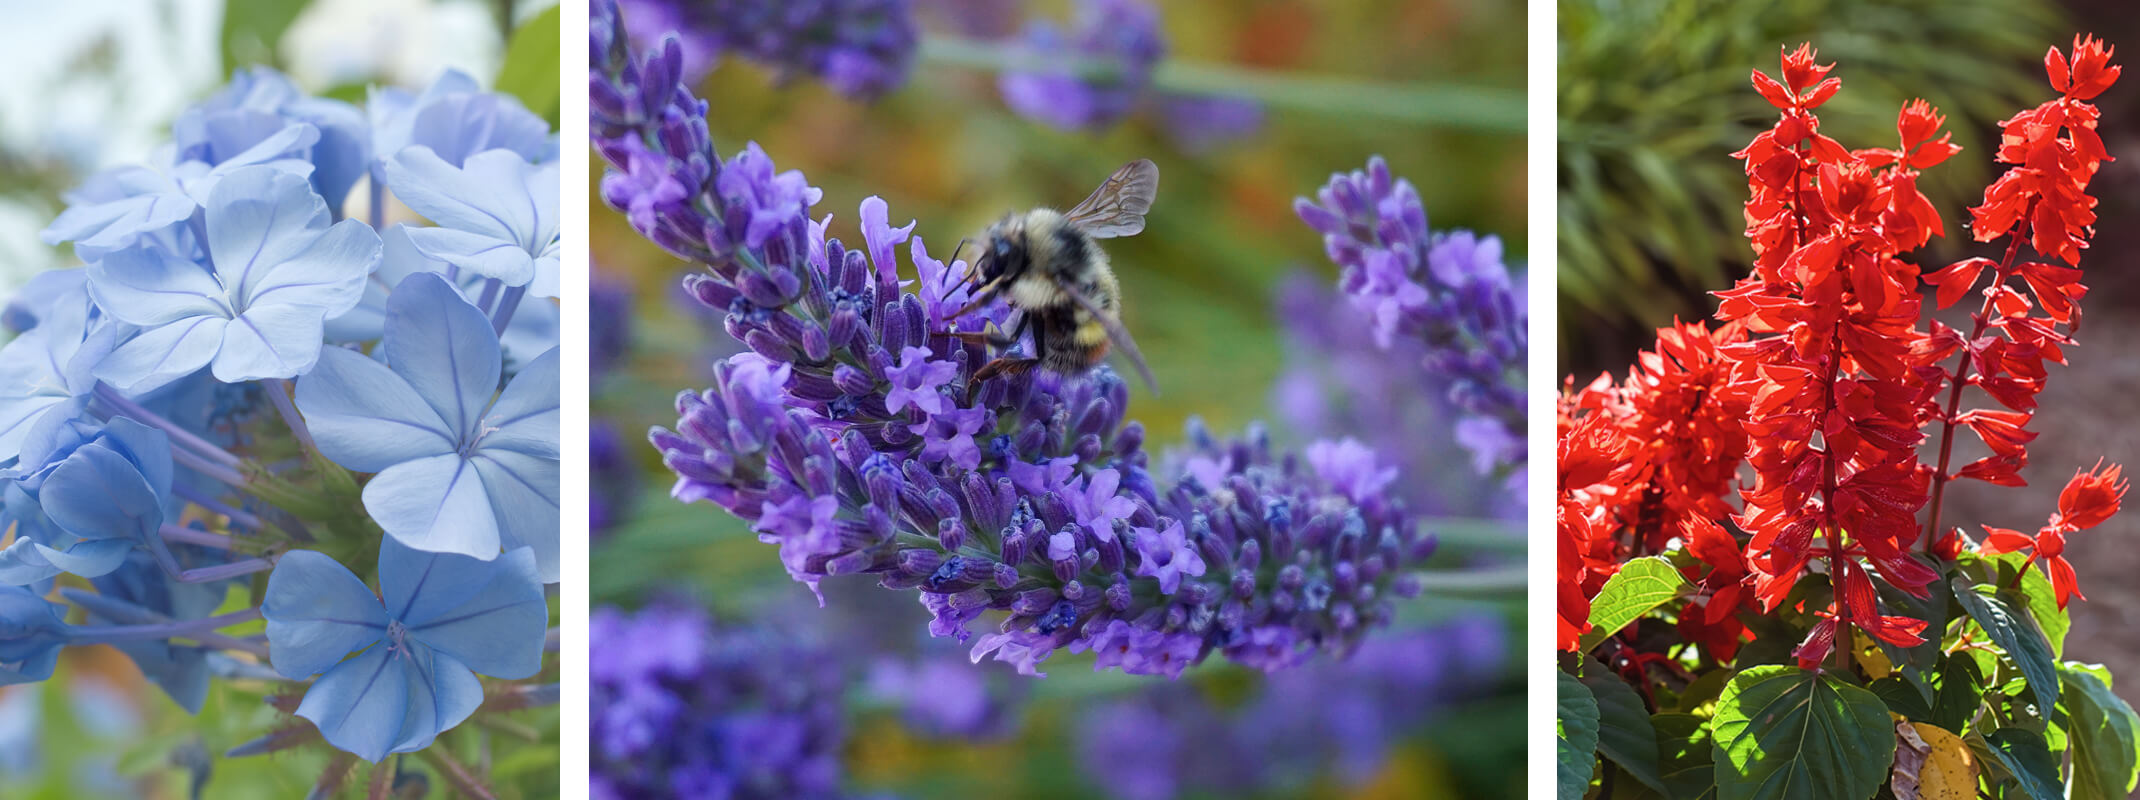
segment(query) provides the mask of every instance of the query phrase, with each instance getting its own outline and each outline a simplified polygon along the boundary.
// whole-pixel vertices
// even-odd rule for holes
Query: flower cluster
[[[591,641],[630,643],[626,646],[594,648],[589,668],[592,736],[591,796],[603,800],[650,796],[750,798],[829,798],[839,796],[844,729],[841,662],[823,648],[779,638],[766,631],[717,626],[701,609],[670,603],[627,614],[612,608],[598,609],[589,620]]]
[[[1522,470],[1526,460],[1523,370],[1528,349],[1527,314],[1522,287],[1513,281],[1503,261],[1499,238],[1460,231],[1431,234],[1419,195],[1409,181],[1392,176],[1386,163],[1377,156],[1362,170],[1333,175],[1314,200],[1297,198],[1294,208],[1304,222],[1324,237],[1326,253],[1341,269],[1340,286],[1360,312],[1368,316],[1375,339],[1387,351],[1401,337],[1420,340],[1426,389],[1445,390],[1451,403],[1466,416],[1456,425],[1460,441],[1473,453],[1483,472]]]
[[[910,73],[919,35],[908,0],[820,0],[769,2],[765,0],[717,0],[713,2],[682,2],[678,0],[626,0],[628,31],[636,41],[651,44],[672,33],[683,38],[688,44],[684,68],[688,83],[703,75],[721,55],[732,52],[774,69],[782,81],[804,74],[825,82],[841,93],[863,99],[874,98],[902,84]]]
[[[292,684],[318,675],[291,712],[305,720],[239,751],[262,752],[320,740],[367,760],[422,749],[485,704],[476,673],[517,680],[539,671],[548,624],[542,584],[557,582],[559,465],[557,330],[559,192],[556,143],[543,120],[454,72],[419,93],[380,88],[365,107],[306,95],[279,73],[254,67],[176,119],[163,161],[100,172],[67,196],[69,207],[43,232],[48,243],[69,243],[87,266],[38,275],[9,306],[8,323],[22,333],[0,350],[0,522],[15,533],[0,557],[11,681],[48,678],[59,646],[112,642],[185,709],[200,710],[213,652],[269,663]],[[96,591],[59,590],[95,624],[69,627],[44,596],[62,573],[86,578]],[[271,570],[260,606],[215,616],[235,578]],[[220,634],[220,628],[266,618],[266,637]],[[389,199],[422,216],[388,222]],[[377,574],[383,601],[359,577]]]
[[[865,200],[859,213],[865,246],[851,250],[808,215],[820,194],[797,172],[779,173],[755,144],[725,162],[714,153],[702,118],[708,106],[677,83],[682,55],[674,40],[641,60],[621,37],[614,4],[603,3],[592,21],[591,111],[595,145],[613,167],[603,182],[604,198],[651,241],[706,268],[684,282],[700,303],[726,311],[725,329],[750,350],[717,364],[712,388],[679,396],[677,426],[651,436],[677,480],[676,499],[713,502],[751,524],[796,579],[813,587],[829,576],[868,573],[890,588],[916,591],[935,617],[932,633],[967,640],[969,624],[992,610],[1006,616],[972,648],[1031,673],[1055,650],[1095,651],[1101,668],[1174,676],[1214,651],[1263,669],[1291,666],[1322,650],[1345,652],[1392,616],[1392,601],[1419,588],[1407,572],[1433,549],[1387,489],[1394,477],[1364,446],[1330,443],[1299,456],[1275,454],[1259,430],[1228,444],[1192,429],[1192,448],[1155,481],[1138,423],[1124,423],[1128,387],[1107,368],[1074,378],[1040,372],[973,383],[970,376],[992,356],[985,345],[952,334],[1002,322],[1011,311],[999,302],[961,317],[968,264],[934,259],[910,226],[892,228],[882,199]],[[917,291],[903,293],[896,247],[907,244]]]
[[[2061,97],[2011,119],[1997,160],[2011,165],[1973,210],[1976,239],[2011,237],[2002,261],[1974,257],[1926,274],[1902,257],[1945,231],[1940,217],[1916,187],[1919,174],[1960,152],[1940,130],[1944,117],[1921,100],[1904,105],[1896,119],[1897,147],[1851,150],[1822,134],[1816,110],[1841,88],[1807,46],[1783,54],[1780,80],[1755,71],[1753,85],[1779,112],[1778,121],[1740,152],[1751,192],[1745,215],[1756,258],[1753,273],[1720,296],[1719,328],[1690,325],[1666,329],[1624,384],[1601,380],[1563,397],[1560,426],[1561,645],[1572,648],[1588,622],[1589,598],[1627,560],[1681,546],[1700,564],[1687,570],[1702,586],[1680,617],[1681,634],[1727,660],[1745,638],[1736,611],[1770,612],[1798,601],[1792,590],[1817,562],[1835,590],[1797,652],[1801,664],[1819,664],[1853,627],[1893,647],[1921,643],[1926,621],[1880,609],[1878,584],[1922,597],[1966,544],[1961,532],[1940,529],[1941,493],[1954,478],[2021,486],[2035,402],[2050,362],[2063,362],[2084,291],[2077,268],[2020,259],[2023,244],[2072,265],[2085,245],[2095,201],[2084,192],[2105,155],[2093,130],[2098,112],[2088,103],[2119,75],[2103,44],[2076,38],[2071,59],[2054,49],[2045,59],[2050,81]],[[2061,554],[2066,533],[2093,526],[2116,511],[2124,488],[2116,467],[2077,475],[2052,522],[2034,537],[1990,527],[1987,555],[2029,548],[2050,572],[2061,604],[2079,590]],[[1944,308],[1975,288],[1990,273],[1969,335],[1927,320],[1920,285]],[[1958,469],[1949,466],[1958,427],[1976,433],[1991,453]],[[1741,459],[1755,475],[1735,515],[1729,505]],[[1963,388],[1980,387],[2000,408],[1962,409]],[[1934,464],[1919,456],[1935,423],[1942,428]],[[1750,538],[1742,543],[1722,526],[1727,519]]]

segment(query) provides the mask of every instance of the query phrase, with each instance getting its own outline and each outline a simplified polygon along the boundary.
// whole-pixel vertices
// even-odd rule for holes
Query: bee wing
[[[1132,362],[1141,377],[1154,394],[1158,394],[1156,380],[1128,332],[1117,317],[1105,311],[1068,281],[1057,278],[1056,284],[1060,290],[1101,323],[1112,344]]]
[[[1109,238],[1134,235],[1144,230],[1145,217],[1154,202],[1158,181],[1158,168],[1149,159],[1139,159],[1121,167],[1089,196],[1066,214],[1067,220],[1094,238]]]

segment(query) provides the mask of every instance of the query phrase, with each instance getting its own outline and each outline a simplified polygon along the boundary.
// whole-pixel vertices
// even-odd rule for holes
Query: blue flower
[[[482,300],[490,280],[471,271],[449,276],[449,264],[426,256],[415,248],[408,234],[415,226],[395,224],[381,232],[382,255],[378,268],[367,278],[362,298],[352,310],[326,321],[325,334],[330,342],[374,342],[383,336],[387,314],[387,303],[392,289],[412,273],[427,272],[446,277],[471,304]],[[508,371],[515,371],[558,343],[560,322],[557,302],[525,293],[519,297],[507,327],[499,337]],[[502,296],[493,303],[503,304]]]
[[[53,673],[60,649],[67,643],[67,629],[62,616],[63,607],[45,600],[35,591],[21,586],[0,586],[0,685],[36,682],[49,678]]]
[[[388,538],[379,552],[379,597],[344,566],[322,553],[297,550],[284,555],[270,577],[260,614],[266,619],[271,663],[278,673],[292,680],[321,675],[307,690],[295,714],[313,721],[329,743],[374,763],[390,753],[418,751],[471,715],[484,699],[477,673],[509,679],[530,677],[540,670],[548,616],[532,552],[519,548],[491,561],[416,551]]]
[[[499,392],[501,350],[490,321],[435,273],[419,272],[404,279],[389,297],[385,335],[373,358],[337,347],[325,350],[316,369],[297,382],[295,399],[323,454],[344,468],[375,474],[363,491],[364,506],[390,537],[411,548],[491,559],[503,549],[532,545],[545,582],[558,581],[559,397],[557,349],[553,347],[527,365]]]
[[[35,307],[35,324],[0,349],[0,464],[13,460],[35,428],[56,424],[79,413],[95,382],[90,369],[111,349],[116,333],[115,326],[98,324],[103,316],[90,300],[83,282],[85,269],[44,273],[49,276],[62,276],[62,281],[42,281],[51,292]]]
[[[103,426],[73,419],[25,442],[20,463],[0,474],[8,479],[0,525],[11,523],[16,527],[16,540],[0,554],[0,584],[24,585],[65,572],[92,578],[118,569],[134,546],[158,534],[172,490],[173,468],[167,434],[124,417],[115,417]]]
[[[307,179],[315,169],[308,158],[320,135],[319,130],[306,122],[283,124],[237,153],[208,152],[220,161],[191,160],[175,163],[168,173],[137,165],[120,167],[94,175],[80,187],[62,196],[70,205],[40,234],[47,245],[74,241],[77,255],[87,260],[134,243],[140,236],[164,230],[186,221],[211,200],[215,186],[232,174],[258,165]]]
[[[547,123],[510,95],[482,91],[474,78],[458,70],[448,70],[417,95],[395,87],[374,89],[368,101],[374,180],[385,180],[383,166],[410,146],[425,146],[450,165],[462,166],[468,157],[487,150],[506,149],[530,161],[554,160],[556,144]]]
[[[173,135],[179,162],[196,161],[219,165],[227,156],[243,152],[266,137],[296,123],[310,125],[318,134],[304,158],[314,166],[309,176],[314,187],[330,206],[338,209],[357,180],[362,177],[369,157],[369,132],[364,113],[345,101],[307,96],[284,75],[268,67],[256,66],[235,71],[229,84],[173,121]]]
[[[380,238],[366,224],[351,220],[331,224],[327,205],[302,178],[270,168],[256,167],[234,171],[215,186],[205,210],[206,267],[161,246],[145,245],[108,253],[89,267],[89,286],[98,306],[114,318],[141,329],[96,365],[95,376],[129,393],[151,390],[207,365],[222,383],[297,376],[311,369],[320,352],[324,319],[349,311],[362,295],[364,278],[379,264]]]
[[[558,296],[560,175],[558,162],[533,163],[509,150],[489,150],[469,156],[458,168],[422,144],[407,148],[382,166],[396,197],[437,226],[412,228],[407,232],[416,249],[426,256],[499,281],[510,287],[527,286],[527,293],[542,297]]]

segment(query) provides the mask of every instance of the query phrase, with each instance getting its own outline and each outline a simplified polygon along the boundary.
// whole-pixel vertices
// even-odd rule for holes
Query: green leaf
[[[1650,717],[1659,755],[1659,766],[1666,789],[1666,794],[1676,800],[1700,800],[1716,796],[1712,751],[1705,719],[1691,714],[1662,713]],[[1713,674],[1723,674],[1724,670],[1718,670]]]
[[[1633,688],[1595,661],[1590,661],[1581,682],[1593,692],[1599,712],[1599,751],[1637,781],[1660,792],[1667,790],[1659,773],[1657,739],[1646,704]]]
[[[2028,561],[2028,555],[2021,553],[2009,553],[1985,559],[1995,564],[1998,577],[1999,596],[2015,608],[2026,607],[2045,635],[2055,658],[2063,658],[2063,645],[2071,623],[2068,612],[2058,606],[2054,589],[2040,564],[2029,568],[2022,575],[2018,590],[2011,587],[2013,577]]]
[[[2095,674],[2069,666],[2060,666],[2066,690],[2067,728],[2073,763],[2070,797],[2074,800],[2091,800],[2129,797],[2140,775],[2140,761],[2136,761],[2135,729],[2140,727],[2140,717]]]
[[[283,35],[309,4],[305,0],[226,0],[220,42],[224,74],[250,64],[272,64],[276,62],[276,48]]]
[[[1890,718],[1880,699],[1871,692],[1830,675],[1789,666],[1762,666],[1740,673],[1725,690],[1712,724],[1719,800],[1863,800],[1871,797],[1886,781],[1896,745]]]
[[[1920,598],[1892,585],[1883,577],[1875,576],[1874,582],[1881,603],[1889,613],[1925,621],[1927,625],[1923,643],[1914,647],[1904,648],[1882,641],[1878,644],[1897,670],[1915,670],[1912,677],[1921,682],[1932,670],[1941,656],[1941,633],[1946,630],[1952,607],[1951,590],[1945,583],[1936,581],[1926,587],[1929,596]]]
[[[512,33],[503,62],[494,85],[496,90],[516,97],[531,111],[547,120],[554,128],[559,122],[560,99],[557,76],[561,65],[560,49],[561,35],[560,22],[561,6],[553,6],[529,18]]]
[[[1580,651],[1587,652],[1644,614],[1692,589],[1678,570],[1662,557],[1646,557],[1630,561],[1608,580],[1592,603],[1589,621],[1593,628],[1580,638]]]
[[[1975,714],[1982,702],[1983,679],[1974,660],[1966,657],[1949,656],[1940,673],[1940,679],[1930,722],[1952,732],[1960,733]]]
[[[2052,755],[2043,737],[2037,733],[2023,728],[2003,728],[1984,738],[1989,752],[2004,769],[2013,783],[2023,791],[2030,800],[2063,800],[2057,759]]]
[[[1581,800],[1588,788],[1596,763],[1600,718],[1598,704],[1591,690],[1575,677],[1564,672],[1558,672],[1558,707],[1557,726],[1558,800]]]
[[[1888,709],[1912,720],[1931,722],[1934,718],[1933,711],[1917,688],[1899,675],[1892,675],[1870,682],[1868,689],[1881,699]]]
[[[2035,694],[2040,706],[2048,708],[2057,704],[2059,693],[2056,662],[2043,632],[2028,615],[2017,613],[2005,599],[1984,592],[1992,587],[1971,584],[1967,578],[1958,576],[1953,582],[1954,593],[1963,608],[2021,671],[2031,692]]]

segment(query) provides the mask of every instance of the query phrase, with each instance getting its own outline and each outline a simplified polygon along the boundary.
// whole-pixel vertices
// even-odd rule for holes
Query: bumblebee
[[[1033,344],[1030,357],[999,356],[976,371],[971,381],[976,384],[998,375],[1023,373],[1036,368],[1066,376],[1081,376],[1101,363],[1112,349],[1122,352],[1156,394],[1156,381],[1120,320],[1120,290],[1108,258],[1095,240],[1138,234],[1157,193],[1158,169],[1151,160],[1139,159],[1118,169],[1086,199],[1065,213],[1045,207],[1007,215],[987,229],[975,267],[980,286],[971,303],[958,313],[963,315],[1001,296],[1017,311],[1017,321],[1008,336],[995,330],[967,335],[1002,349],[1015,345],[1021,336],[1030,331]]]

